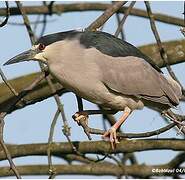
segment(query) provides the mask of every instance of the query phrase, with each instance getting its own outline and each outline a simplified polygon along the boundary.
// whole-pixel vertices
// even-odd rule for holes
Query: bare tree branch
[[[8,21],[10,15],[10,11],[8,1],[5,1],[6,7],[6,12],[5,16],[6,16],[5,20],[0,24],[0,27],[2,27],[6,25]]]
[[[57,175],[71,174],[88,175],[111,175],[120,178],[145,178],[149,178],[159,176],[170,176],[173,178],[181,178],[180,174],[185,174],[185,171],[176,171],[176,169],[181,169],[185,160],[185,149],[184,140],[180,139],[159,139],[158,135],[171,129],[178,124],[172,123],[153,131],[140,133],[123,133],[120,129],[117,135],[121,141],[113,151],[109,142],[101,141],[75,142],[71,141],[69,137],[70,133],[63,107],[61,102],[59,96],[68,91],[52,77],[44,64],[39,63],[42,73],[36,73],[24,76],[8,81],[0,68],[0,74],[3,81],[0,86],[0,161],[8,160],[12,171],[7,167],[0,167],[0,176],[5,176],[16,175],[17,178],[21,178],[19,172],[23,175],[39,175],[50,174],[49,179],[53,179]],[[146,1],[147,12],[133,7],[136,2],[131,2],[129,7],[122,7],[126,2],[121,1],[107,4],[103,3],[87,3],[57,4],[52,1],[48,3],[44,2],[39,6],[31,6],[23,7],[21,2],[16,0],[17,8],[9,8],[8,2],[6,2],[6,8],[0,8],[0,16],[5,15],[5,19],[0,26],[4,26],[7,22],[10,15],[22,15],[23,20],[32,44],[35,44],[36,38],[29,21],[28,15],[41,15],[44,17],[42,30],[41,34],[43,34],[48,23],[47,19],[48,15],[59,14],[67,12],[103,11],[102,15],[97,18],[86,30],[95,31],[102,26],[112,15],[116,13],[119,27],[116,32],[117,37],[128,15],[132,15],[145,18],[150,19],[152,29],[154,33],[157,43],[139,47],[144,53],[153,59],[155,63],[161,67],[167,67],[171,71],[169,65],[185,62],[185,40],[171,41],[162,43],[160,39],[159,35],[155,26],[154,16],[157,21],[175,25],[184,27],[184,20],[163,14],[152,13],[149,3]],[[50,134],[48,139],[48,143],[28,144],[5,144],[3,139],[4,121],[4,117],[8,114],[16,110],[43,100],[54,95],[57,106],[57,110],[50,129]],[[166,150],[181,151],[178,155],[174,156],[168,163],[155,165],[146,164],[139,164],[134,154],[135,152],[154,151],[156,150]],[[48,159],[48,164],[38,164],[15,167],[12,158],[26,157],[27,156],[43,156]],[[69,142],[53,142],[54,127],[60,112],[62,117],[64,126],[62,130],[68,141]],[[81,120],[77,123],[82,126],[89,138],[91,134],[104,134],[104,130],[97,129],[88,127],[85,121]],[[93,114],[99,112],[104,115],[103,122],[107,117],[109,124],[114,124],[115,120],[113,115],[109,115],[107,110],[102,113],[100,106],[100,110],[84,110]],[[63,164],[54,164],[52,160],[52,155],[62,160]],[[83,111],[82,99],[76,96],[78,103],[79,111]],[[185,116],[178,115],[171,112],[178,121],[185,121]],[[136,138],[150,137],[157,135],[157,139],[141,139],[137,140]],[[173,171],[163,171],[155,172],[155,169],[173,169]],[[124,14],[121,21],[119,17],[120,13]],[[129,158],[131,165],[126,162]],[[182,122],[183,132],[185,128]],[[125,138],[130,138],[135,140],[129,140]]]
[[[168,176],[177,174],[181,175],[185,174],[185,170],[184,172],[185,167],[178,168],[178,171],[174,171],[176,170],[173,165],[166,163],[168,164],[158,165],[132,165],[120,166],[112,164],[106,163],[88,163],[90,164],[80,165],[63,165],[59,164],[55,165],[55,168],[57,172],[57,175],[70,175],[74,174],[83,175],[94,175],[98,176],[103,175],[111,175],[119,177],[123,175],[134,176],[136,176],[142,178],[147,178],[151,176],[164,176],[164,175]],[[27,165],[23,166],[18,166],[18,170],[24,175],[43,175],[47,174],[48,166],[46,165]],[[9,176],[13,174],[10,172],[8,167],[1,167],[0,170],[0,176]],[[170,170],[172,171],[163,171],[164,169]],[[158,168],[159,172],[155,172]]]
[[[126,1],[120,1],[116,2],[104,11],[105,12],[92,23],[86,28],[86,30],[90,30],[95,31],[103,25],[112,15],[116,12],[126,3],[128,2]]]
[[[70,133],[70,129],[68,125],[67,120],[65,116],[65,115],[62,103],[61,102],[58,94],[56,94],[56,89],[54,85],[51,80],[50,76],[47,76],[45,77],[48,84],[53,95],[57,105],[62,117],[63,123],[63,132],[69,142],[70,142],[70,137],[69,139]],[[16,2],[16,3],[22,15],[24,22],[25,25],[27,29],[27,31],[29,35],[32,45],[35,44],[36,40],[36,38],[31,28],[29,20],[25,11],[25,9],[23,9],[21,2],[17,1]],[[45,68],[43,63],[39,62],[39,65],[43,73],[44,71],[45,73]]]
[[[149,150],[168,150],[181,151],[185,151],[185,149],[184,140],[180,139],[141,139],[137,140],[121,140],[119,144],[117,144],[116,150],[112,150],[109,142],[101,141],[91,141],[77,142],[73,142],[74,145],[79,152],[83,154],[90,153],[95,154],[93,153],[100,154],[105,154],[110,153],[108,154],[117,153],[123,153],[123,152],[127,153],[144,151]],[[47,150],[48,144],[46,143],[42,143],[38,144],[33,144],[11,145],[7,145],[8,148],[11,154],[12,158],[19,157],[36,155],[43,156],[47,156]],[[76,154],[71,146],[68,142],[64,142],[58,143],[53,142],[51,148],[52,153],[53,155],[61,157],[66,154]],[[4,153],[2,149],[0,152],[0,160],[2,160],[6,159],[6,155]]]
[[[172,78],[178,82],[182,89],[182,92],[184,92],[183,86],[182,85],[178,79],[177,78],[170,65],[169,64],[169,58],[163,46],[158,32],[155,24],[155,20],[151,9],[150,4],[148,1],[145,1],[145,3],[148,15],[150,20],[151,28],[157,43],[161,57],[166,65],[166,67],[168,71]]]
[[[117,38],[122,29],[125,22],[133,7],[136,1],[132,1],[128,8],[125,12],[124,16],[120,22],[118,27],[114,35],[115,35]]]
[[[53,14],[57,14],[70,12],[74,12],[97,11],[103,11],[110,7],[111,5],[112,4],[100,3],[89,3],[85,2],[87,3],[82,3],[62,4],[56,4],[52,6],[52,12]],[[156,21],[158,21],[169,24],[180,26],[184,26],[184,20],[180,18],[177,18],[172,16],[159,13],[154,13],[154,14]],[[45,6],[25,6],[24,8],[26,13],[29,15],[48,14],[50,13],[50,10]],[[147,12],[143,10],[139,9],[133,8],[130,14],[134,16],[140,16],[138,17],[148,18]],[[10,8],[10,12],[11,16],[16,15],[20,15],[20,13],[17,8],[13,7],[14,8]],[[0,16],[5,16],[6,14],[6,8],[1,8],[0,11]],[[118,13],[125,13],[125,12],[128,7],[121,7],[123,8],[119,9]]]
[[[3,152],[5,155],[7,160],[8,160],[10,167],[9,166],[9,171],[12,170],[13,174],[14,175],[15,175],[17,179],[21,179],[21,178],[20,174],[15,165],[12,159],[11,154],[8,149],[5,143],[4,142],[3,138],[4,124],[4,118],[6,115],[6,113],[0,113],[0,144],[3,150]]]

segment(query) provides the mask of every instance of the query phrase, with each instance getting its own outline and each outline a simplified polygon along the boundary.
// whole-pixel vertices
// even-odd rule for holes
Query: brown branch
[[[50,78],[47,78],[47,81],[50,87],[51,91],[54,95],[54,99],[55,99],[57,105],[62,117],[63,123],[63,132],[67,139],[70,141],[69,137],[70,135],[70,129],[68,125],[67,120],[65,116],[64,109],[62,103],[61,104],[59,96],[56,94],[56,90],[53,83],[52,82]]]
[[[29,36],[31,41],[32,45],[36,42],[36,38],[31,28],[29,20],[26,14],[26,12],[21,3],[22,2],[16,1],[17,6],[19,10],[20,11],[23,18],[24,22],[25,25]]]
[[[159,34],[156,27],[155,22],[154,16],[151,9],[150,4],[148,1],[145,1],[145,3],[148,15],[150,20],[151,28],[157,43],[161,57],[163,60],[168,71],[172,78],[178,82],[182,89],[183,91],[183,87],[179,80],[177,78],[170,65],[169,64],[169,58],[163,47]]]
[[[136,2],[137,1],[132,1],[127,10],[126,10],[124,15],[121,21],[120,22],[118,27],[115,33],[115,35],[117,38],[119,34],[122,29],[125,22],[132,9]]]
[[[0,27],[2,27],[6,25],[8,21],[10,15],[10,11],[8,1],[5,1],[6,7],[6,12],[5,16],[6,16],[5,20],[0,24]]]
[[[7,86],[14,96],[18,96],[18,93],[16,91],[8,81],[6,77],[0,67],[0,75],[2,79]]]
[[[12,102],[17,101],[17,97],[13,96],[11,92],[4,83],[1,83],[0,86],[1,91],[0,92],[0,111],[2,112],[6,112],[8,111],[10,113],[15,110],[18,109],[23,108],[26,106],[33,104],[37,102],[43,101],[43,100],[53,96],[53,95],[49,88],[46,80],[44,78],[33,90],[29,90],[29,94],[25,96],[26,102],[27,103],[20,106],[19,104],[18,104],[12,108],[10,112],[9,111],[9,106],[13,105],[12,104]],[[27,75],[11,80],[9,80],[10,84],[15,88],[18,93],[22,92],[27,91],[27,87],[28,87],[38,78],[43,75],[40,73],[34,73]],[[67,91],[55,80],[53,78],[52,81],[55,85],[56,89],[56,93],[57,93],[60,95]]]
[[[153,176],[167,176],[180,175],[185,174],[185,170],[184,172],[185,167],[178,168],[179,172],[178,170],[177,172],[173,165],[169,163],[160,165],[130,165],[120,166],[108,163],[88,163],[90,164],[80,165],[66,165],[56,164],[55,167],[58,173],[57,175],[67,175],[65,174],[71,175],[75,174],[82,175],[94,175],[98,176],[103,175],[111,175],[115,176],[120,177],[124,175],[132,176],[136,176],[142,178],[147,178]],[[27,165],[25,166],[18,166],[19,171],[24,175],[43,175],[47,174],[47,170],[48,166],[46,165]],[[9,171],[8,167],[1,167],[0,170],[0,176],[9,176],[13,174]],[[162,170],[159,173],[154,171],[158,169],[158,170]],[[167,171],[162,171],[164,169],[168,170],[172,170],[172,171],[165,172]]]
[[[48,171],[50,176],[49,179],[53,179],[53,176],[55,176],[56,172],[55,168],[53,166],[51,154],[51,147],[53,142],[53,138],[55,126],[59,115],[60,113],[60,112],[57,108],[57,110],[54,117],[51,125],[50,128],[49,136],[48,141],[48,146],[47,150],[48,160],[49,171]]]
[[[138,138],[149,137],[153,136],[158,135],[167,131],[174,127],[176,124],[174,123],[172,123],[164,127],[153,131],[142,133],[122,133],[118,132],[117,135],[117,137],[122,138]],[[84,118],[85,119],[80,119],[78,123],[78,125],[82,126],[83,129],[85,133],[89,139],[90,141],[91,139],[90,133],[91,134],[97,134],[102,135],[106,132],[103,130],[101,130],[93,128],[88,127],[86,123],[86,119]],[[184,117],[183,120],[185,119]]]
[[[185,62],[185,44],[185,40],[172,40],[174,41],[163,42],[163,46],[165,50],[168,55],[169,59],[168,58],[169,62],[167,62],[171,65],[177,64],[180,63]],[[161,57],[159,52],[158,45],[155,43],[151,44],[145,45],[138,47],[143,53],[144,53],[150,57],[151,57],[154,62],[161,68],[166,66],[165,63]]]
[[[104,11],[111,6],[111,4],[101,3],[74,3],[70,4],[56,4],[52,6],[52,14],[56,14],[72,12],[76,12],[95,11]],[[184,20],[180,18],[177,18],[172,16],[159,13],[154,13],[154,14],[156,21],[179,26],[184,26]],[[50,10],[45,6],[27,6],[23,7],[25,11],[28,15],[37,15],[41,14],[41,15],[50,13]],[[143,10],[134,8],[131,12],[130,15],[146,18],[148,18],[147,12]],[[13,7],[14,8],[10,8],[10,12],[11,16],[16,15],[20,15],[20,12],[17,8]],[[1,8],[0,11],[0,16],[2,16],[6,15],[6,10],[5,8]],[[128,7],[121,7],[123,8],[119,9],[118,13],[125,13],[125,12]]]
[[[70,137],[69,139],[70,133],[70,129],[67,122],[64,111],[62,103],[61,104],[59,96],[60,95],[56,94],[56,89],[51,80],[50,76],[46,76],[46,80],[48,84],[53,95],[57,105],[62,117],[63,123],[64,124],[63,127],[63,132],[69,142],[70,142]],[[25,11],[22,6],[21,2],[17,1],[16,2],[18,7],[22,15],[24,22],[25,25],[27,29],[27,31],[29,35],[32,45],[35,44],[36,40],[36,38],[31,28],[29,20]],[[39,66],[40,66],[42,72],[45,72],[45,68],[43,63],[39,62]]]
[[[116,37],[120,36],[118,35],[121,34],[121,39],[124,40],[125,40],[125,36],[124,32],[123,27],[121,27],[120,32],[117,36],[115,34]],[[114,14],[116,15],[117,23],[119,27],[120,22],[121,24],[120,14],[118,13]],[[103,27],[103,26],[102,25],[102,27]],[[101,29],[101,31],[102,31],[102,30]]]
[[[96,154],[104,154],[111,153],[109,154],[118,153],[124,153],[122,152],[128,153],[144,151],[153,150],[168,150],[181,151],[185,151],[185,145],[184,140],[180,139],[146,139],[132,140],[128,140],[124,139],[126,140],[121,140],[119,144],[118,143],[115,149],[116,150],[112,150],[109,142],[101,141],[95,141],[73,142],[73,143],[77,150],[83,154],[89,153]],[[36,155],[47,156],[47,150],[48,144],[46,143],[41,143],[37,144],[33,144],[11,145],[7,145],[8,149],[11,154],[12,158]],[[52,154],[60,157],[67,154],[76,154],[71,146],[68,142],[54,143],[53,141],[51,148]],[[4,153],[2,149],[0,152],[0,160],[2,160],[6,159],[6,155]]]
[[[14,175],[18,178],[16,179],[21,179],[21,177],[18,170],[17,169],[12,159],[11,154],[8,149],[4,142],[3,138],[4,124],[4,119],[6,115],[6,113],[0,113],[0,144],[3,150],[3,152],[5,155],[7,160],[8,160],[10,167],[9,166],[9,171],[11,170],[13,171],[13,175]]]
[[[184,164],[185,158],[185,153],[183,152],[181,153],[180,153],[173,158],[168,164],[173,167],[178,168],[183,162]]]
[[[123,5],[127,3],[127,1],[119,1],[117,2],[116,2],[108,8],[106,9],[104,13],[100,16],[92,23],[86,28],[86,30],[93,31],[95,31],[103,25],[112,15],[120,9]]]

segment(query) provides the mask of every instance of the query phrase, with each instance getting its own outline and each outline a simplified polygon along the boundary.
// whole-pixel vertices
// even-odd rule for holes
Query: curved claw
[[[104,133],[102,137],[103,139],[107,139],[107,137],[108,137],[111,144],[112,149],[114,150],[116,146],[116,144],[120,143],[119,142],[117,138],[116,132],[116,128],[112,127],[110,129]]]

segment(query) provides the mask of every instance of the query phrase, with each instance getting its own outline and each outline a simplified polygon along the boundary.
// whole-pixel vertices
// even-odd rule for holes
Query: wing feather
[[[110,61],[110,59],[105,62],[100,60],[98,62],[101,68],[102,70],[103,68],[102,75],[102,81],[107,87],[116,92],[120,93],[124,95],[134,95],[134,96],[153,101],[154,102],[160,102],[163,104],[168,104],[177,105],[178,103],[178,99],[173,90],[171,86],[168,82],[163,76],[162,74],[157,71],[148,63],[142,59],[140,58],[129,56],[131,57],[121,57],[125,59],[123,60],[125,61],[114,60],[113,57]]]

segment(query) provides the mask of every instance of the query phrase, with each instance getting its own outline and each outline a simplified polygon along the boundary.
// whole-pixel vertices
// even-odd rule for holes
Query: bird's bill
[[[33,58],[36,56],[37,52],[34,50],[30,49],[30,50],[24,52],[20,54],[19,54],[16,56],[12,58],[5,63],[3,64],[6,65],[22,62],[25,61],[35,60],[38,61],[38,59]]]

